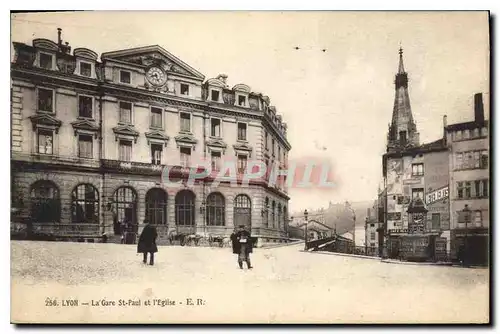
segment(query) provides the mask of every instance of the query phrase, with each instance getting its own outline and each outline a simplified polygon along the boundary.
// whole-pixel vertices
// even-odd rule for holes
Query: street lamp
[[[304,210],[305,226],[305,245],[304,250],[307,251],[307,247],[308,231],[308,213],[307,209]]]
[[[463,211],[464,212],[465,224],[465,235],[464,250],[463,259],[463,264],[466,265],[466,259],[468,255],[468,224],[470,221],[471,216],[471,212],[469,207],[468,204],[465,204]]]

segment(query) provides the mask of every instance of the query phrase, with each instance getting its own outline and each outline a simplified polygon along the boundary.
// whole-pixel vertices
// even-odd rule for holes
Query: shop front
[[[487,266],[489,262],[489,232],[488,228],[475,228],[473,229],[457,229],[452,232],[452,240],[454,240],[452,244],[453,250],[453,260],[461,263],[465,265],[470,265]]]

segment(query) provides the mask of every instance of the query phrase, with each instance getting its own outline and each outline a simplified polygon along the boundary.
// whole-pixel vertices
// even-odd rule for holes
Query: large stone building
[[[290,145],[287,139],[287,127],[267,96],[253,92],[245,83],[228,87],[226,74],[206,80],[202,74],[158,45],[106,52],[99,57],[97,53],[86,48],[71,49],[68,43],[63,43],[59,29],[57,42],[46,39],[34,39],[31,45],[14,42],[15,56],[11,65],[12,117],[12,202],[25,216],[29,216],[34,230],[68,237],[119,234],[119,223],[128,222],[139,232],[145,218],[158,227],[161,243],[170,233],[187,233],[225,235],[231,233],[235,225],[248,224],[254,235],[264,242],[285,240],[289,198],[285,184],[269,185],[265,179],[251,181],[246,187],[239,184],[250,159],[286,169]],[[213,187],[214,174],[199,180],[191,187],[184,181],[182,188],[164,186],[164,166],[172,167],[169,175],[174,180],[186,180],[190,171],[197,168],[197,161],[209,160],[214,171],[220,170],[224,161],[235,161],[237,187],[225,182]]]
[[[450,250],[450,224],[448,186],[448,149],[446,145],[446,137],[443,130],[442,138],[427,144],[420,144],[419,135],[412,114],[408,90],[408,76],[404,68],[402,50],[400,49],[399,67],[395,79],[395,98],[393,112],[388,134],[387,151],[383,156],[384,196],[386,210],[384,219],[386,252],[389,257],[416,260],[443,259]]]
[[[448,146],[450,150],[449,162],[450,178],[449,182],[450,188],[452,257],[458,259],[463,252],[462,259],[471,264],[488,264],[489,218],[489,141],[488,122],[485,118],[482,94],[474,95],[474,121],[459,123],[446,126]]]

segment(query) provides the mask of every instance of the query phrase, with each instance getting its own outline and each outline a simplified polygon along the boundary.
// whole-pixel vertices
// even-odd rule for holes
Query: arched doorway
[[[145,203],[146,201],[146,218],[149,223],[155,225],[163,225],[167,224],[167,194],[163,189],[159,188],[151,188],[146,194]]]
[[[176,194],[175,203],[175,218],[177,226],[195,226],[195,196],[193,192],[189,190],[181,190]]]
[[[239,194],[241,195],[236,196],[234,202],[234,226],[237,227],[241,225],[245,225],[250,231],[251,227],[251,201],[248,196],[244,194]]]
[[[128,229],[137,232],[137,196],[136,192],[133,188],[129,187],[120,187],[114,192],[113,199],[113,208],[115,215],[115,220],[114,224],[115,230],[115,234],[120,234],[123,232],[119,229],[123,225],[129,225]]]
[[[99,224],[99,195],[97,189],[91,184],[79,184],[73,189],[72,194],[72,223],[83,224]]]
[[[225,226],[225,201],[224,197],[221,193],[215,192],[210,194],[207,198],[206,211],[207,212],[206,217],[206,226]]]
[[[31,200],[31,217],[35,223],[52,223],[59,222],[60,220],[61,207],[59,189],[52,181],[44,180],[39,180],[32,185],[30,194]]]

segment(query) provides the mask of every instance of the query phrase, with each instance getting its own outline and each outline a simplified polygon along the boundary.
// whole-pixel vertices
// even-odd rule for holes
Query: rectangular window
[[[241,106],[245,106],[246,104],[246,97],[241,95],[239,95],[238,98],[238,105]]]
[[[163,128],[162,125],[162,118],[163,110],[160,108],[155,107],[151,107],[151,121],[150,126],[153,128]]]
[[[181,166],[185,167],[189,167],[190,165],[191,149],[187,147],[182,147],[180,148],[181,162]]]
[[[412,164],[412,176],[420,176],[424,175],[424,167],[423,163],[418,163],[416,164]]]
[[[464,197],[467,198],[471,198],[472,194],[471,193],[471,182],[467,181],[464,184]]]
[[[44,130],[40,130],[39,129],[37,139],[38,137],[38,144],[37,142],[38,152],[40,154],[45,154],[49,155],[53,154],[53,132],[51,131]]]
[[[120,110],[119,121],[123,123],[131,124],[132,122],[132,103],[126,102],[120,102],[119,104]]]
[[[45,112],[53,113],[54,111],[54,103],[53,98],[54,94],[53,90],[49,89],[42,88],[38,88],[38,111]]]
[[[456,155],[455,168],[458,169],[463,169],[463,162],[464,164],[463,157],[463,153],[457,153]]]
[[[247,124],[245,123],[238,123],[238,128],[237,139],[242,141],[246,141],[247,139]]]
[[[130,84],[131,82],[131,72],[122,70],[120,70],[120,82],[123,83]]]
[[[84,62],[80,62],[80,75],[88,77],[91,77],[91,73],[92,65],[89,63]]]
[[[189,85],[187,84],[181,83],[180,86],[180,91],[181,95],[189,95]]]
[[[278,161],[281,162],[281,148],[282,147],[278,146]]]
[[[212,118],[211,121],[211,136],[216,137],[221,137],[221,121],[220,119]]]
[[[412,199],[414,199],[418,197],[423,200],[424,198],[423,193],[424,195],[424,190],[421,188],[415,188],[413,189],[412,190]]]
[[[45,69],[52,70],[53,62],[53,56],[49,54],[44,53],[40,53],[40,67]]]
[[[211,152],[211,165],[212,171],[220,171],[221,156],[221,152]]]
[[[79,96],[79,101],[78,116],[81,117],[88,118],[92,118],[93,116],[93,98],[89,96]]]
[[[440,213],[432,213],[432,230],[439,230],[440,228]]]
[[[477,211],[474,212],[474,226],[477,227],[482,227],[482,211],[477,210]]]
[[[275,153],[275,141],[276,140],[272,139],[272,146],[271,151],[272,149],[272,154],[274,157]]]
[[[371,240],[375,240],[376,238],[376,232],[371,232],[370,234],[370,238]]]
[[[190,132],[190,128],[191,116],[189,113],[181,113],[180,116],[180,131],[183,132]]]
[[[457,197],[460,199],[464,198],[464,183],[462,182],[457,182]]]
[[[220,95],[219,91],[215,90],[211,90],[211,100],[213,101],[217,101],[215,102],[219,101],[219,95]]]
[[[120,140],[119,145],[119,160],[124,161],[131,161],[132,147],[132,141]]]
[[[268,147],[269,140],[268,136],[269,138],[267,131],[265,131],[265,148],[266,150],[270,149]]]
[[[78,140],[78,156],[81,158],[92,158],[93,156],[93,143],[92,136],[90,135],[79,135]]]
[[[161,165],[161,159],[162,155],[163,145],[159,144],[151,144],[151,154],[152,164],[157,165]]]
[[[483,169],[487,169],[489,167],[488,164],[489,163],[488,152],[487,150],[483,150],[481,151],[480,152],[480,165],[479,167]]]
[[[242,174],[246,171],[247,165],[247,156],[245,155],[238,155],[238,173]]]

